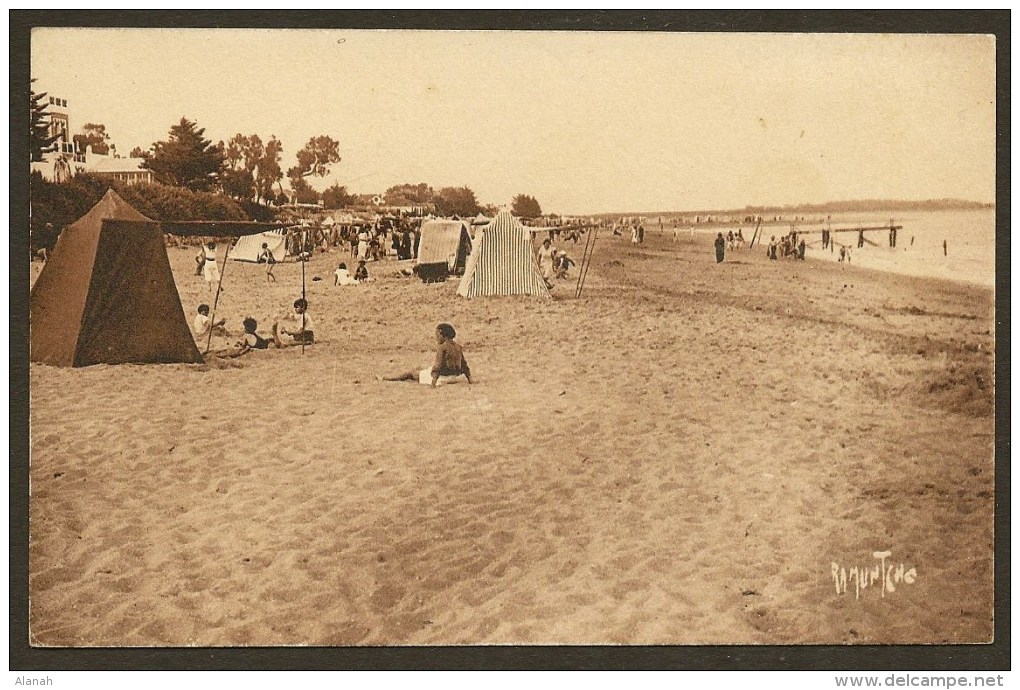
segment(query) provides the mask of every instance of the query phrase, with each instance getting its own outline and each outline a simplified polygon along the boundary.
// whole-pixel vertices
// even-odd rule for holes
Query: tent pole
[[[582,256],[582,260],[578,268],[578,277],[577,284],[575,288],[575,298],[579,297],[580,293],[581,278],[584,268],[589,246],[594,230],[593,228],[589,227],[586,236],[586,244]]]
[[[591,245],[591,250],[589,253],[588,260],[583,272],[580,287],[577,296],[579,298],[583,289],[594,251],[595,242],[597,241],[597,236],[598,230],[596,227]]]
[[[212,315],[210,319],[210,326],[207,341],[207,347],[203,354],[207,354],[211,346],[211,336],[214,329],[216,310],[218,304],[218,300],[221,292],[221,287],[230,250],[231,245],[228,239],[223,265],[221,269],[212,311]]]
[[[301,260],[302,270],[302,299],[306,299],[305,265],[307,261],[303,250],[299,256]],[[304,313],[302,313],[302,334],[301,353],[304,354],[305,350],[305,337],[304,333],[305,327],[305,320]],[[307,305],[305,310],[307,313]]]

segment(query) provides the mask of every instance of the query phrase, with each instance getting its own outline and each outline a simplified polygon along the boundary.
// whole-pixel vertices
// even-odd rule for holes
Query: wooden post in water
[[[748,248],[752,250],[757,239],[759,245],[760,245],[759,232],[761,227],[762,221],[762,217],[758,215],[756,226],[750,243]]]

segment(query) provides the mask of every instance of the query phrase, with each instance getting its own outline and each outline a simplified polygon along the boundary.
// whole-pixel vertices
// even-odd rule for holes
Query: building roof
[[[117,158],[99,157],[94,163],[90,161],[87,164],[87,170],[91,172],[100,173],[134,173],[146,171],[141,166],[144,161],[144,158]]]

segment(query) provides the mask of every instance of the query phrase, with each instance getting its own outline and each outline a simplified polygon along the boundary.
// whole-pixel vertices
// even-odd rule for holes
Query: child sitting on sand
[[[268,349],[269,341],[256,333],[258,323],[254,318],[249,316],[243,322],[245,333],[243,337],[233,348],[229,349],[216,351],[216,356],[224,358],[234,358],[242,356],[256,349]]]
[[[278,349],[287,346],[314,344],[314,325],[311,315],[307,313],[308,303],[306,299],[300,298],[293,302],[293,312],[274,324],[272,331],[274,343]],[[289,340],[284,340],[281,336],[289,336]]]
[[[366,265],[366,261],[363,259],[359,259],[359,263],[354,275],[355,281],[360,282],[367,282],[369,279],[369,274]]]
[[[254,349],[268,349],[269,344],[269,340],[257,334],[258,323],[254,318],[249,316],[243,322],[245,333],[243,338],[239,345],[249,350]]]
[[[335,280],[334,282],[335,286],[357,285],[358,281],[353,278],[349,273],[347,268],[346,263],[340,263],[335,273]]]
[[[454,341],[457,333],[451,324],[441,323],[436,328],[436,339],[438,344],[435,361],[431,369],[427,368],[418,372],[410,371],[391,377],[380,377],[385,381],[417,381],[422,384],[436,386],[440,383],[454,383],[462,374],[466,379],[468,383],[472,383],[470,369],[464,357],[462,347]]]
[[[214,335],[227,335],[225,328],[225,319],[221,319],[212,324],[210,317],[209,318],[210,308],[208,304],[200,304],[193,322],[193,327],[197,338],[207,336],[211,327]]]

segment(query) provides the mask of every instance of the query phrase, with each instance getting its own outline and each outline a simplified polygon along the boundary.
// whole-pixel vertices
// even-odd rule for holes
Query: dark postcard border
[[[186,11],[15,11],[10,11],[10,238],[11,271],[9,331],[10,343],[10,585],[9,670],[221,670],[244,669],[313,670],[445,669],[698,670],[1010,670],[1010,334],[1010,165],[1010,11],[994,11],[476,11]],[[28,408],[28,236],[28,162],[30,35],[32,27],[71,27],[348,28],[585,31],[952,33],[994,34],[996,38],[997,93],[996,298],[995,642],[987,645],[860,646],[511,646],[343,648],[310,647],[250,648],[45,649],[28,647],[28,483],[29,435]]]

